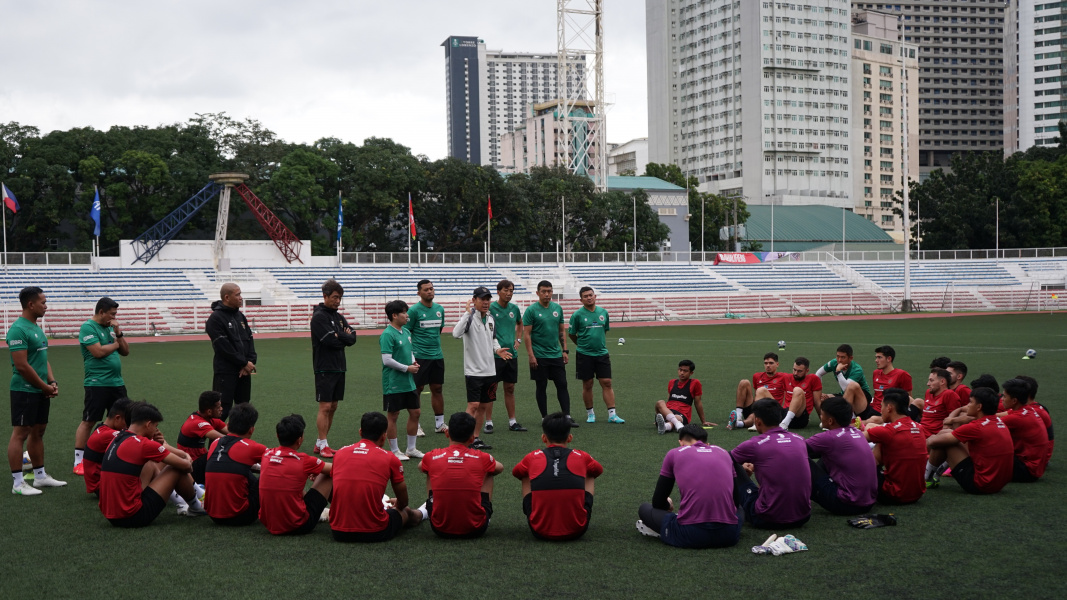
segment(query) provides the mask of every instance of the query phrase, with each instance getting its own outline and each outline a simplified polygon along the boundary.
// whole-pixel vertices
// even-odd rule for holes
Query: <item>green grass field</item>
[[[149,528],[129,532],[111,527],[85,492],[82,479],[71,474],[73,435],[82,409],[81,360],[77,347],[52,347],[49,356],[63,392],[54,402],[46,442],[48,471],[70,484],[29,499],[0,493],[0,561],[4,566],[2,596],[195,598],[220,595],[230,598],[293,595],[310,598],[373,597],[566,598],[675,596],[681,593],[730,597],[988,598],[993,597],[1063,598],[1067,589],[1061,577],[1067,566],[1064,448],[1056,453],[1042,483],[1010,486],[994,497],[968,497],[949,478],[915,505],[896,508],[898,527],[858,531],[816,506],[809,524],[794,532],[811,551],[779,557],[754,555],[750,552],[769,532],[745,528],[740,545],[726,550],[682,551],[638,535],[634,528],[637,506],[650,498],[664,453],[676,444],[676,437],[656,435],[651,410],[683,357],[695,360],[709,419],[719,424],[708,440],[729,450],[752,434],[724,429],[737,381],[760,369],[762,356],[784,338],[783,369],[799,354],[824,363],[842,341],[851,343],[869,378],[875,346],[889,344],[897,348],[897,366],[911,372],[918,387],[925,381],[929,360],[942,354],[968,363],[969,380],[986,371],[1001,380],[1028,373],[1041,383],[1040,399],[1059,422],[1067,415],[1063,369],[1067,340],[1064,315],[1012,315],[838,322],[620,328],[610,334],[627,338],[626,346],[611,346],[619,411],[628,423],[612,426],[597,392],[598,424],[585,425],[578,381],[570,381],[575,418],[582,422],[573,443],[602,462],[606,473],[598,480],[593,521],[583,540],[549,544],[532,538],[522,513],[518,482],[509,469],[540,441],[532,381],[518,382],[518,418],[531,432],[509,433],[502,404],[496,414],[497,433],[485,437],[507,469],[496,481],[494,518],[483,540],[439,541],[425,523],[387,544],[368,546],[335,544],[325,525],[303,538],[274,538],[258,525],[239,530],[221,529],[206,518],[179,518],[171,507]],[[172,443],[182,420],[194,409],[199,392],[210,387],[210,347],[207,342],[134,343],[123,368],[131,397],[155,402],[167,417],[161,428]],[[315,407],[307,339],[261,340],[252,398],[261,413],[255,439],[275,446],[274,423],[293,411],[305,416],[313,440]],[[380,363],[376,336],[363,336],[349,354],[348,391],[329,438],[334,449],[356,440],[360,414],[380,408]],[[464,407],[460,343],[444,337],[448,376],[445,388],[446,413]],[[407,476],[413,505],[425,498],[425,480],[410,461]],[[443,436],[431,433],[419,441],[422,451],[446,444]],[[1020,360],[1027,347],[1038,350],[1037,360]],[[432,432],[432,418],[424,414],[423,425]],[[810,436],[818,430],[812,424],[800,434]]]

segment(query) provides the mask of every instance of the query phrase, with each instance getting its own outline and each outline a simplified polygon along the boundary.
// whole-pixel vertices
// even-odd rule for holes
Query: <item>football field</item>
[[[897,350],[896,367],[910,371],[921,396],[931,359],[945,355],[969,365],[968,381],[989,372],[1001,382],[1020,373],[1040,381],[1039,398],[1062,430],[1067,432],[1064,363],[1067,358],[1067,313],[881,320],[616,327],[609,337],[619,414],[627,423],[612,425],[595,386],[596,424],[586,424],[579,381],[570,380],[573,415],[580,423],[573,444],[602,462],[606,473],[597,480],[592,522],[584,539],[557,544],[533,539],[522,514],[519,483],[509,471],[526,453],[540,446],[539,418],[521,349],[517,418],[530,432],[510,433],[502,401],[495,411],[496,434],[482,436],[506,469],[495,481],[494,516],[484,539],[465,541],[439,540],[425,523],[382,545],[343,545],[333,541],[326,523],[304,538],[273,538],[258,524],[242,529],[222,529],[207,518],[179,518],[171,506],[148,529],[120,530],[110,526],[71,469],[73,437],[82,410],[81,357],[77,347],[52,347],[48,353],[62,393],[54,401],[45,441],[47,470],[70,485],[31,498],[0,493],[0,588],[4,597],[111,598],[297,597],[302,598],[609,598],[701,596],[759,598],[1061,598],[1067,595],[1067,542],[1064,533],[1067,520],[1067,448],[1058,448],[1041,483],[1012,485],[990,497],[967,496],[949,477],[915,505],[873,509],[897,514],[899,526],[859,531],[815,505],[809,524],[791,532],[808,545],[810,551],[775,557],[750,553],[770,532],[746,527],[736,548],[687,552],[636,533],[637,506],[650,500],[664,453],[677,444],[677,437],[655,433],[652,404],[663,397],[680,359],[692,359],[703,386],[706,415],[719,426],[709,431],[709,442],[730,449],[755,433],[724,428],[738,381],[762,369],[762,356],[785,340],[780,369],[788,372],[795,356],[809,357],[814,368],[832,358],[839,343],[850,343],[869,380],[875,347],[888,343]],[[211,381],[211,349],[208,342],[135,343],[122,365],[130,397],[154,402],[166,417],[160,428],[173,445],[180,425]],[[270,447],[276,445],[274,424],[293,411],[309,422],[303,452],[313,447],[315,410],[309,339],[257,339],[259,359],[251,395],[260,415],[254,438]],[[348,354],[347,392],[328,440],[335,449],[356,440],[360,414],[381,409],[380,364],[377,336],[362,335]],[[464,409],[462,346],[446,332],[443,341],[447,367],[446,414]],[[428,394],[423,396],[421,451],[446,445],[445,436],[433,434]],[[412,505],[425,500],[425,479],[413,461],[405,463]],[[799,433],[807,437],[819,431],[814,421]],[[1036,360],[1021,360],[1028,347],[1037,350]],[[549,385],[549,409],[558,406]],[[826,392],[837,389],[827,376]]]

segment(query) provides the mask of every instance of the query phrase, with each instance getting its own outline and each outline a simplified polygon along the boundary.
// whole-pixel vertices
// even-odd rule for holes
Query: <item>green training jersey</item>
[[[605,333],[610,330],[610,319],[607,311],[601,307],[597,306],[591,311],[584,306],[573,313],[570,319],[568,333],[577,336],[577,351],[587,356],[603,356],[608,355]]]
[[[443,359],[440,338],[440,333],[444,326],[445,314],[442,306],[433,302],[429,308],[418,302],[409,308],[408,314],[409,319],[404,328],[410,332],[414,355],[418,359]]]
[[[387,325],[380,337],[380,348],[382,354],[390,354],[394,360],[405,365],[413,365],[412,338],[408,331],[399,331],[391,325]],[[382,364],[382,383],[383,395],[393,394],[414,391],[416,388],[412,374],[408,372],[401,372]]]
[[[515,332],[517,323],[521,320],[522,316],[519,307],[513,303],[509,303],[505,306],[501,306],[498,301],[494,301],[490,304],[489,311],[495,321],[495,336],[501,347],[513,352],[516,339]]]
[[[846,379],[854,381],[868,394],[873,396],[869,386],[866,381],[862,367],[857,362],[853,361],[842,373]],[[823,370],[837,378],[835,371],[838,365],[837,359],[835,358],[829,361],[823,366]]]
[[[47,338],[39,325],[20,316],[10,327],[6,336],[6,342],[11,352],[20,351],[26,351],[28,364],[44,382],[48,382]],[[12,357],[12,376],[10,384],[10,390],[34,393],[42,393],[41,389],[32,385],[21,376],[16,369]]]
[[[544,308],[539,302],[529,305],[523,315],[522,321],[524,326],[531,326],[530,338],[525,342],[532,345],[533,353],[536,358],[562,358],[562,352],[559,339],[561,324],[565,323],[561,306],[554,302],[550,302],[548,306]]]
[[[113,327],[104,327],[91,318],[81,326],[79,333],[79,339],[84,368],[84,379],[83,386],[88,387],[116,387],[124,385],[121,370],[120,354],[115,350],[102,358],[94,358],[87,348],[94,344],[109,345],[115,342]]]

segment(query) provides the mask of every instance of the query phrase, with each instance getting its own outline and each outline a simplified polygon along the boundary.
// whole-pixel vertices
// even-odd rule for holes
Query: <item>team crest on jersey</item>
[[[602,323],[605,319],[606,318],[602,315],[601,316],[600,314],[599,319]]]
[[[157,450],[161,453],[165,452],[166,451],[166,447],[164,445],[160,445]]]
[[[552,314],[553,317],[558,317],[559,315],[560,314],[556,311],[553,311]]]
[[[442,316],[442,312],[440,311],[436,311],[436,316],[440,317]]]
[[[509,312],[508,314],[509,318],[514,318],[515,316],[513,312]]]

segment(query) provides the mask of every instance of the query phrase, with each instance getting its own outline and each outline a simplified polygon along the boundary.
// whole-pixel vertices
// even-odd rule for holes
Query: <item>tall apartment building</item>
[[[528,104],[545,102],[560,97],[557,83],[558,59],[557,53],[517,53],[486,49],[484,40],[474,37],[452,36],[444,41],[446,64],[446,97],[448,137],[448,155],[468,162],[497,167],[501,165],[500,137],[524,122]],[[566,88],[571,97],[584,98],[585,90],[579,90],[577,84],[579,77],[568,77]],[[578,75],[585,73],[584,57],[573,61]]]
[[[918,149],[921,179],[936,168],[949,166],[952,155],[960,152],[1002,150],[1004,138],[1004,52],[1005,0],[894,0],[891,4],[872,2],[853,2],[853,8],[882,11],[901,17],[900,30],[904,42],[916,44],[919,48],[919,75],[920,129]]]
[[[1024,151],[1036,145],[1058,145],[1058,121],[1067,119],[1067,47],[1067,2],[1038,0],[1010,0],[1007,7],[1004,45],[1005,49],[1005,86],[1004,151],[1009,155],[1017,151]]]
[[[853,47],[852,51],[853,149],[855,213],[865,217],[887,231],[899,233],[899,238],[903,240],[903,222],[892,211],[898,193],[903,191],[907,179],[919,179],[918,153],[917,148],[919,125],[917,45],[898,42],[897,16],[875,11],[855,11],[852,18]],[[905,136],[907,136],[907,168],[905,168]]]
[[[752,204],[823,204],[853,208],[850,76],[850,4],[848,0],[646,0],[646,34],[648,61],[649,161],[673,163],[699,179],[702,190],[745,197]]]
[[[528,172],[532,167],[562,165],[565,139],[559,134],[563,125],[560,99],[554,99],[546,102],[528,105],[528,114],[521,124],[501,137],[501,162],[499,169],[505,173]],[[589,151],[574,171],[597,179],[600,152],[604,151],[593,141],[588,147]],[[593,116],[593,101],[577,101],[569,115],[579,117]],[[585,121],[572,124],[575,138],[593,135],[593,131],[585,126]],[[584,142],[575,142],[575,147],[585,147]]]

